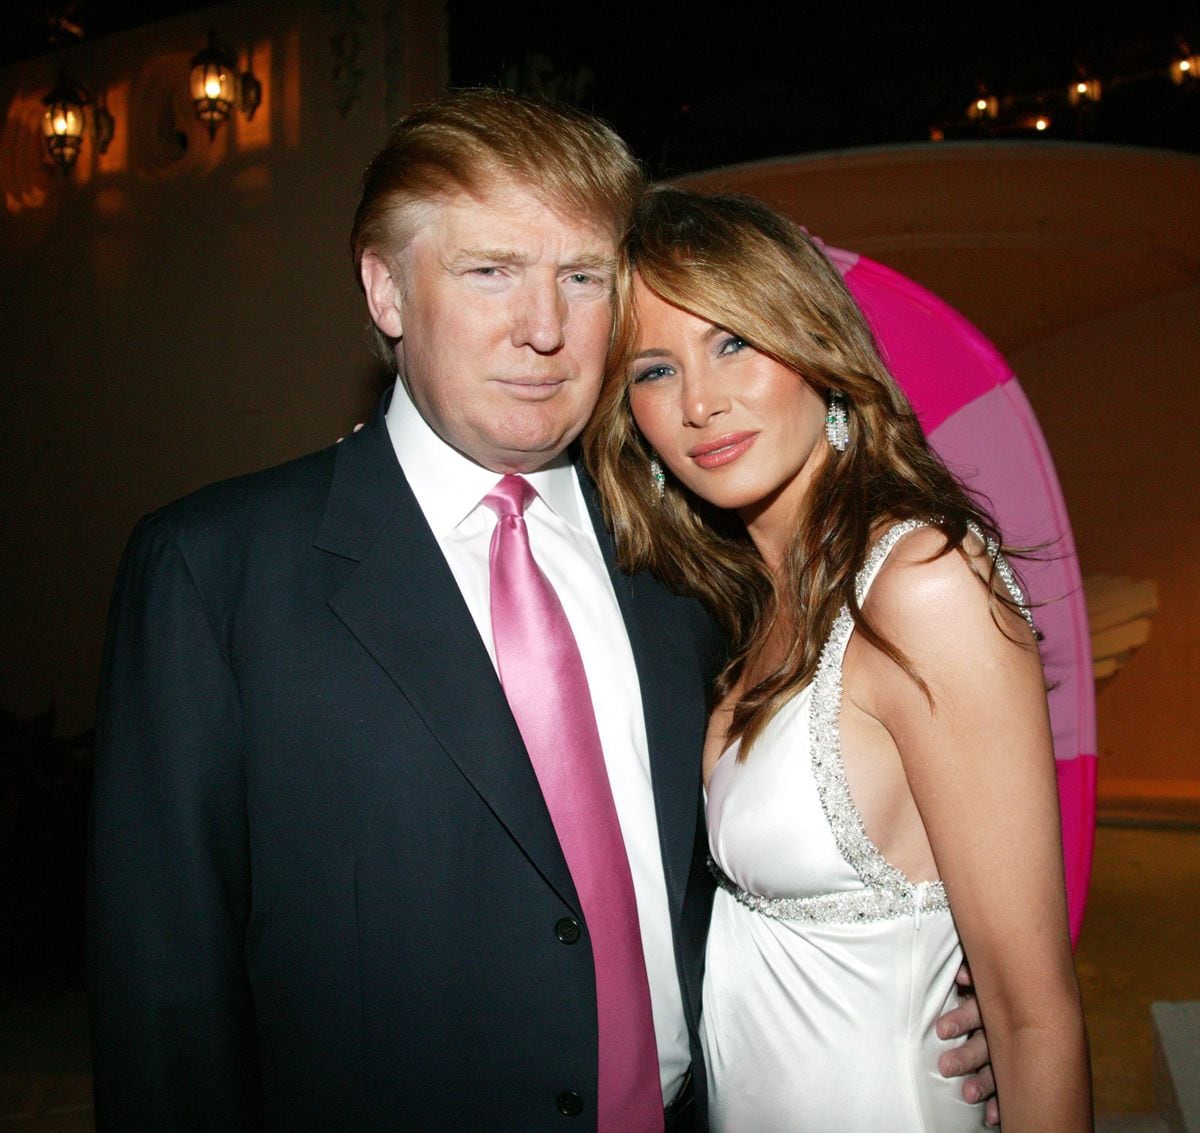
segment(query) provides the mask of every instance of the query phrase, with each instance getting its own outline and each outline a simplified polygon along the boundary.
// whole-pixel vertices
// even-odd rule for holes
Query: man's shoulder
[[[322,506],[329,493],[336,455],[336,445],[264,469],[242,474],[206,485],[156,510],[155,515],[178,529],[203,528],[218,522],[224,525],[247,523],[257,526],[296,516],[314,507]]]
[[[266,557],[282,559],[313,545],[325,514],[333,482],[337,448],[330,447],[275,466],[208,484],[151,512],[140,520],[129,540],[127,553],[134,561],[182,563],[195,576],[225,577],[243,571],[248,563]]]

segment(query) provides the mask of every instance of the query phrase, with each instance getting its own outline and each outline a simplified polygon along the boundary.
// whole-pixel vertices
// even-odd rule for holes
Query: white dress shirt
[[[675,1097],[691,1059],[675,961],[639,684],[631,646],[574,468],[564,454],[540,470],[524,476],[538,493],[524,513],[535,559],[556,591],[574,633],[586,673],[609,780],[631,870],[649,984],[664,1100]],[[490,617],[489,548],[496,515],[481,501],[501,477],[464,457],[436,434],[416,409],[401,382],[397,381],[385,421],[400,465],[452,573],[494,665],[495,653]]]

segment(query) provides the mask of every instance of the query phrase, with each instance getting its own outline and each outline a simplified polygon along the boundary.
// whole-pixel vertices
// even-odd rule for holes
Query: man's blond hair
[[[421,204],[435,203],[462,192],[483,200],[495,185],[515,186],[528,191],[549,207],[571,220],[586,220],[612,232],[615,243],[621,239],[644,186],[643,172],[623,141],[609,126],[583,111],[537,98],[489,88],[458,91],[419,109],[402,119],[364,173],[362,195],[351,233],[351,247],[356,273],[368,248],[392,263],[413,235]]]

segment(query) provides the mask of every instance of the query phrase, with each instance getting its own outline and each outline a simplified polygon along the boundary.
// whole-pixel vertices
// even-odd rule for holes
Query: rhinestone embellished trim
[[[862,819],[852,799],[842,763],[838,722],[842,699],[842,659],[855,624],[848,607],[843,607],[823,648],[814,678],[810,712],[811,764],[820,802],[842,857],[861,878],[867,890],[876,894],[879,909],[872,919],[890,919],[914,914],[917,910],[938,911],[949,908],[942,882],[931,883],[922,890],[922,899],[918,900],[917,889],[897,867],[886,860],[866,834]],[[894,526],[874,545],[856,580],[856,595],[860,605],[878,569],[899,540],[925,523],[918,520],[909,520]]]
[[[864,889],[830,893],[800,898],[770,898],[743,890],[725,874],[710,856],[708,866],[718,885],[746,907],[764,916],[779,920],[834,924],[860,923],[898,919],[912,915],[939,912],[949,908],[939,883],[924,883],[912,887],[912,894],[901,894],[880,890]]]
[[[1022,590],[1016,580],[1015,574],[1008,562],[1000,552],[995,540],[988,538],[973,524],[968,524],[969,528],[984,545],[988,557],[994,561],[997,573],[1001,578],[1021,613],[1037,638],[1037,629],[1030,609],[1026,601]]]

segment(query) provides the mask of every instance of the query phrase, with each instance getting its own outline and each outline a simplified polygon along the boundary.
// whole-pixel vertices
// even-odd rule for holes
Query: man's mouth
[[[519,400],[538,401],[551,399],[565,383],[567,379],[563,377],[530,377],[520,377],[495,379],[496,383],[502,387],[507,394]]]

